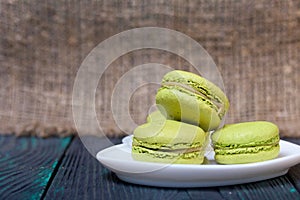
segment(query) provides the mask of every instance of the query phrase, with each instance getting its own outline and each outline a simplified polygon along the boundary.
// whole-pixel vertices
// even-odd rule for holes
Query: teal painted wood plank
[[[299,191],[300,191],[300,164],[297,165],[291,168],[290,169],[288,173],[288,176],[291,181],[296,189]]]
[[[65,150],[71,141],[71,137],[65,138],[51,138],[45,139],[33,137],[19,137],[19,138],[12,136],[1,136],[0,139],[0,199],[39,199],[41,198],[54,171],[60,159],[63,155]]]
[[[290,180],[298,191],[300,191],[300,164],[297,165],[292,167],[291,167],[288,173],[289,180]],[[283,138],[286,140],[296,144],[300,145],[300,138]]]
[[[191,199],[185,189],[180,189],[160,188],[143,186],[131,184],[121,181],[117,178],[115,174],[103,167],[95,158],[91,156],[83,146],[77,137],[72,143],[67,151],[60,167],[44,199],[124,199],[122,200],[131,199],[144,199],[142,200],[151,199]],[[120,139],[114,139],[113,143],[120,143]]]
[[[219,188],[220,192],[224,198],[225,199],[241,199],[245,200],[252,199],[254,200],[259,199],[280,199],[285,200],[292,199],[290,200],[300,199],[300,195],[296,188],[294,186],[290,181],[287,176],[282,176],[280,177],[268,180],[256,182],[254,183],[243,184],[231,186],[221,187]]]

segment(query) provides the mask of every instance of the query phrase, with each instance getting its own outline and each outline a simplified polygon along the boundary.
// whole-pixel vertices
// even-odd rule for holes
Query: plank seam
[[[42,194],[40,199],[43,200],[48,192],[49,189],[52,184],[53,181],[61,165],[66,153],[73,141],[75,137],[73,136],[72,136],[69,143],[67,145],[62,154],[58,159],[58,161],[52,173],[51,174],[51,175]]]

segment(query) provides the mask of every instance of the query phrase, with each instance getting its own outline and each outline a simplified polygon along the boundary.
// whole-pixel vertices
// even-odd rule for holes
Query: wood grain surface
[[[18,138],[11,136],[0,136],[0,199],[109,199],[179,199],[300,199],[300,165],[293,166],[286,175],[268,180],[252,183],[229,186],[204,188],[199,188],[183,189],[151,187],[137,185],[124,182],[118,179],[116,175],[105,168],[88,152],[78,137],[73,139],[69,138],[61,139],[62,138],[39,139],[32,137],[22,138]],[[114,144],[121,143],[121,138],[113,138],[109,140]],[[300,144],[300,139],[286,139],[295,143]],[[100,141],[101,145],[101,139],[92,137],[87,140]],[[99,145],[99,150],[106,147]]]
[[[130,184],[119,180],[115,175],[105,168],[93,157],[85,149],[78,138],[76,138],[69,148],[54,180],[46,196],[46,199],[60,199],[66,197],[70,199],[189,199],[189,197],[185,190],[159,188],[142,186]],[[115,143],[120,143],[120,140],[116,139],[111,141]]]
[[[33,137],[27,138],[28,137],[17,138],[13,136],[0,136],[0,143],[0,199],[40,199],[42,196],[53,173],[58,165],[60,159],[63,155],[66,148],[71,141],[70,137],[62,139],[60,138],[56,138],[42,139]]]

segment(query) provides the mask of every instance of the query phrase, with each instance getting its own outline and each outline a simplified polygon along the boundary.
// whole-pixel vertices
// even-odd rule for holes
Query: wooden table
[[[115,175],[105,168],[93,157],[88,152],[82,144],[78,137],[58,138],[40,139],[42,138],[28,137],[0,136],[0,199],[108,199],[140,199],[144,200],[149,199],[300,199],[300,165],[296,165],[289,170],[288,174],[280,177],[258,182],[246,184],[229,186],[205,188],[183,189],[161,188],[143,186],[131,184],[121,181]],[[300,144],[300,139],[283,138],[295,143]],[[116,144],[121,142],[121,138],[112,138],[111,141]]]

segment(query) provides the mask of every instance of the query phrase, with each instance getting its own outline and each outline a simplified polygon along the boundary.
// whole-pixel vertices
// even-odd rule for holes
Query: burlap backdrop
[[[81,62],[96,45],[110,36],[125,30],[138,27],[151,26],[165,27],[183,32],[199,42],[213,57],[223,77],[226,92],[232,104],[227,119],[227,123],[254,120],[268,120],[279,124],[282,136],[300,136],[300,99],[300,78],[300,0],[280,1],[269,0],[249,1],[220,0],[208,1],[166,1],[162,0],[146,1],[95,1],[77,0],[43,1],[34,0],[26,1],[11,0],[0,2],[0,31],[1,37],[0,62],[0,133],[35,134],[42,136],[57,134],[62,136],[75,132],[71,106],[73,82]],[[180,69],[193,70],[186,61],[174,55],[153,50],[149,51],[144,50],[128,54],[115,61],[105,73],[105,77],[100,81],[96,96],[96,106],[98,119],[106,134],[123,134],[116,125],[111,115],[110,106],[110,94],[119,77],[134,66],[150,62],[162,63]],[[151,85],[140,89],[134,94],[129,108],[133,118],[138,123],[142,123],[145,119],[149,106],[154,103],[154,96],[157,86]],[[128,126],[129,131],[133,128]]]

